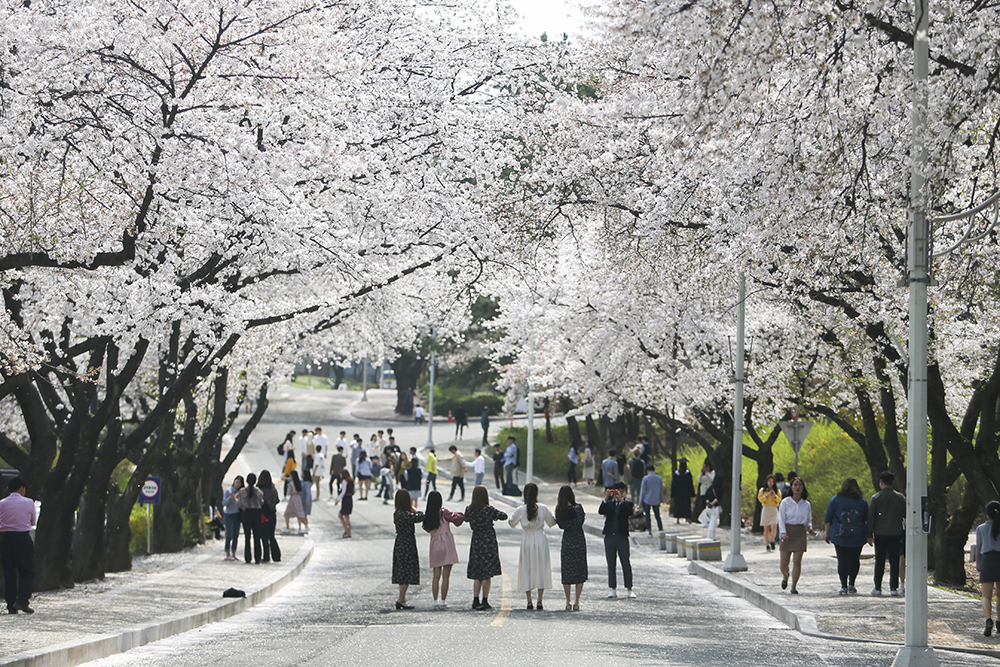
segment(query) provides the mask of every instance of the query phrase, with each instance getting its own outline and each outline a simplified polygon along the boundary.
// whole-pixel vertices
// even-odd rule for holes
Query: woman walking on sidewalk
[[[781,491],[777,489],[774,474],[769,474],[765,479],[764,485],[758,492],[757,499],[762,504],[762,509],[760,522],[764,531],[764,539],[766,546],[766,551],[770,552],[774,549],[778,520],[778,508],[782,499]]]
[[[563,531],[560,556],[561,566],[561,579],[566,599],[566,610],[580,611],[579,603],[583,587],[588,578],[587,547],[583,527],[585,519],[585,512],[582,506],[575,501],[575,494],[569,485],[560,487],[555,514],[556,522]],[[571,589],[575,585],[575,598],[571,602]]]
[[[994,627],[994,621],[991,614],[991,604],[996,582],[1000,582],[1000,501],[991,501],[986,505],[985,510],[988,520],[979,526],[976,531],[976,567],[980,574],[980,581],[983,613],[986,618],[984,636],[988,637],[992,635]],[[998,617],[1000,619],[1000,592],[998,592],[996,606]]]
[[[520,548],[518,573],[519,589],[525,592],[527,601],[527,609],[534,609],[531,590],[537,589],[537,609],[542,611],[544,590],[552,586],[551,563],[547,539],[543,532],[545,525],[551,526],[555,525],[555,518],[546,506],[537,502],[539,488],[533,483],[527,483],[523,491],[524,503],[514,511],[508,522],[512,528],[520,524],[524,530]]]
[[[839,595],[856,594],[856,578],[860,568],[860,555],[867,538],[868,504],[855,478],[849,476],[843,483],[840,492],[830,500],[825,517],[825,541],[835,545],[838,564],[838,573],[841,584]]]
[[[791,495],[783,500],[779,506],[778,520],[780,543],[780,569],[782,576],[781,589],[788,588],[789,570],[789,561],[792,561],[791,577],[792,579],[791,594],[798,594],[797,585],[801,572],[802,557],[807,548],[807,531],[812,529],[811,505],[808,501],[808,492],[802,478],[796,477],[791,487]]]
[[[459,562],[454,537],[451,532],[449,524],[460,526],[464,521],[464,516],[460,513],[449,510],[442,507],[442,495],[437,491],[432,491],[427,495],[423,527],[430,535],[429,562],[433,572],[432,589],[435,609],[447,609],[446,599],[448,592],[452,567]],[[437,601],[440,591],[440,603]]]
[[[308,530],[308,519],[304,511],[301,495],[303,487],[296,470],[292,470],[290,474],[290,483],[288,501],[284,513],[284,517],[286,521],[286,528],[285,532],[290,532],[290,519],[293,517],[297,519],[299,534],[305,534]]]
[[[245,546],[244,556],[247,564],[251,564],[251,540],[253,544],[253,562],[259,564],[261,560],[261,545],[260,532],[263,495],[261,491],[255,487],[257,479],[255,473],[248,473],[246,480],[248,485],[237,492],[237,504],[242,511]]]
[[[353,510],[353,498],[355,487],[354,482],[351,476],[349,469],[345,468],[340,472],[341,480],[341,492],[335,501],[334,505],[341,504],[339,515],[344,531],[342,538],[351,538],[351,521],[350,517]]]
[[[492,577],[501,575],[502,571],[494,522],[508,519],[507,514],[489,505],[489,492],[485,486],[477,486],[473,489],[471,504],[465,508],[464,516],[472,531],[472,536],[466,577],[474,581],[474,596],[472,608],[476,610],[488,610],[492,608],[488,601]]]
[[[262,470],[258,484],[263,494],[261,528],[261,540],[263,547],[263,562],[267,563],[272,561],[276,563],[281,561],[281,551],[275,537],[276,523],[276,508],[279,501],[279,495],[268,470]]]
[[[409,493],[404,489],[399,489],[395,496],[395,511],[393,517],[396,534],[393,551],[392,572],[392,583],[398,585],[399,594],[395,606],[397,610],[413,609],[412,605],[407,604],[406,593],[410,585],[419,585],[419,561],[415,539],[414,524],[424,521],[424,514],[414,511]]]
[[[224,560],[229,561],[237,561],[236,552],[238,545],[241,513],[236,497],[238,492],[244,485],[244,478],[238,475],[234,480],[232,487],[224,491],[223,510],[226,537],[225,542],[226,556]]]

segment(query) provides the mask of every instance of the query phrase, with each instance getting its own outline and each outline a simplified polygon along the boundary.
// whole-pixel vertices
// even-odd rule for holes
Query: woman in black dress
[[[263,551],[263,557],[262,562],[266,563],[272,561],[277,563],[281,561],[281,551],[275,537],[276,519],[276,508],[279,501],[279,496],[269,471],[262,469],[258,483],[258,487],[263,493],[261,535]]]
[[[576,503],[574,493],[570,485],[563,485],[559,492],[555,515],[557,524],[564,530],[561,547],[561,578],[566,598],[566,610],[580,611],[579,602],[584,582],[588,580],[587,548],[583,527],[585,516],[584,508]],[[575,601],[571,603],[571,587],[576,586]]]
[[[341,471],[341,492],[335,502],[335,506],[341,502],[341,508],[339,513],[339,517],[344,528],[344,532],[341,538],[352,538],[350,517],[353,510],[353,498],[355,486],[349,470],[346,468]]]
[[[467,578],[474,580],[474,597],[472,608],[479,610],[493,609],[488,601],[492,577],[502,574],[496,535],[493,523],[508,519],[507,514],[489,505],[489,493],[485,486],[480,485],[473,488],[471,504],[464,510],[465,519],[472,530],[472,537],[467,572]]]
[[[395,511],[393,517],[396,533],[393,552],[392,583],[397,584],[399,588],[399,595],[395,605],[397,610],[414,608],[407,604],[405,597],[409,585],[419,585],[419,562],[414,529],[414,525],[424,520],[424,514],[413,510],[409,493],[404,489],[399,489],[395,495]]]

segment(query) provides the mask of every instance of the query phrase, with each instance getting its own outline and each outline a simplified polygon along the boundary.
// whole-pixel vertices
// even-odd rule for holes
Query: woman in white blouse
[[[802,556],[807,547],[807,531],[812,530],[812,519],[811,506],[807,499],[808,493],[803,480],[798,477],[792,482],[790,496],[782,500],[779,506],[778,517],[780,544],[780,568],[782,576],[781,589],[787,589],[789,574],[789,560],[792,560],[791,579],[792,577],[791,594],[797,594],[797,583],[800,577]]]
[[[547,539],[543,531],[545,525],[552,526],[557,522],[547,506],[537,503],[538,487],[533,483],[527,483],[523,490],[524,504],[517,508],[510,517],[509,524],[513,529],[520,523],[524,531],[519,555],[519,588],[527,594],[527,609],[534,609],[531,591],[537,588],[537,609],[542,610],[544,589],[552,587],[551,564]]]

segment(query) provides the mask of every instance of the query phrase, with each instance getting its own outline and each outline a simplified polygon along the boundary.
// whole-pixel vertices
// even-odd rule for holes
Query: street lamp
[[[743,412],[745,373],[744,351],[745,345],[745,274],[741,272],[739,280],[739,298],[737,312],[737,343],[735,373],[735,400],[733,418],[731,526],[731,551],[722,568],[727,572],[736,572],[747,571],[748,567],[745,559],[741,553],[741,480],[742,466]]]
[[[431,346],[430,369],[430,383],[428,405],[428,439],[426,445],[427,449],[434,446],[433,437],[433,415],[434,395],[435,373],[435,351],[434,347],[435,335],[433,327],[431,329]]]

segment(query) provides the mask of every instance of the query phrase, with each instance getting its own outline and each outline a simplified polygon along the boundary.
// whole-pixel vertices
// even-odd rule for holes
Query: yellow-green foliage
[[[818,529],[822,526],[826,508],[831,498],[839,491],[844,479],[854,476],[867,498],[874,493],[868,467],[860,447],[833,424],[816,421],[800,451],[799,472],[806,484],[813,512],[814,526]],[[756,498],[757,462],[743,456],[742,512],[749,526]],[[783,433],[774,445],[774,471],[786,474],[795,468],[795,454]],[[692,472],[696,477],[705,459],[704,450],[685,450]],[[744,442],[748,448],[757,449],[751,439],[745,435]],[[726,489],[731,488],[731,482],[726,480]]]
[[[869,470],[860,447],[833,424],[817,421],[812,428],[800,452],[799,470],[808,488],[816,528],[821,527],[828,502],[839,490],[844,479],[849,476],[856,477],[867,498],[874,493]],[[553,428],[553,444],[545,441],[544,421],[543,426],[535,429],[534,448],[534,470],[536,474],[560,480],[564,479],[568,464],[567,456],[569,443],[568,429],[564,426]],[[752,515],[756,498],[757,463],[745,456],[743,460],[742,514],[749,519]],[[785,474],[794,469],[795,455],[783,433],[774,446],[774,470]],[[696,479],[705,459],[705,452],[700,448],[685,447],[678,454],[689,459],[689,468]],[[523,459],[526,454],[527,429],[503,427],[496,440],[504,444],[508,435],[514,435]],[[671,471],[669,460],[657,459],[657,471],[669,485]],[[756,447],[747,435],[743,441],[752,449]],[[477,444],[470,442],[468,454]],[[728,479],[725,485],[727,491],[732,485]]]
[[[146,505],[136,503],[133,508],[130,517],[130,527],[131,533],[130,550],[132,554],[142,554],[146,553],[147,539]],[[150,509],[150,525],[152,525],[153,519],[152,506]]]

